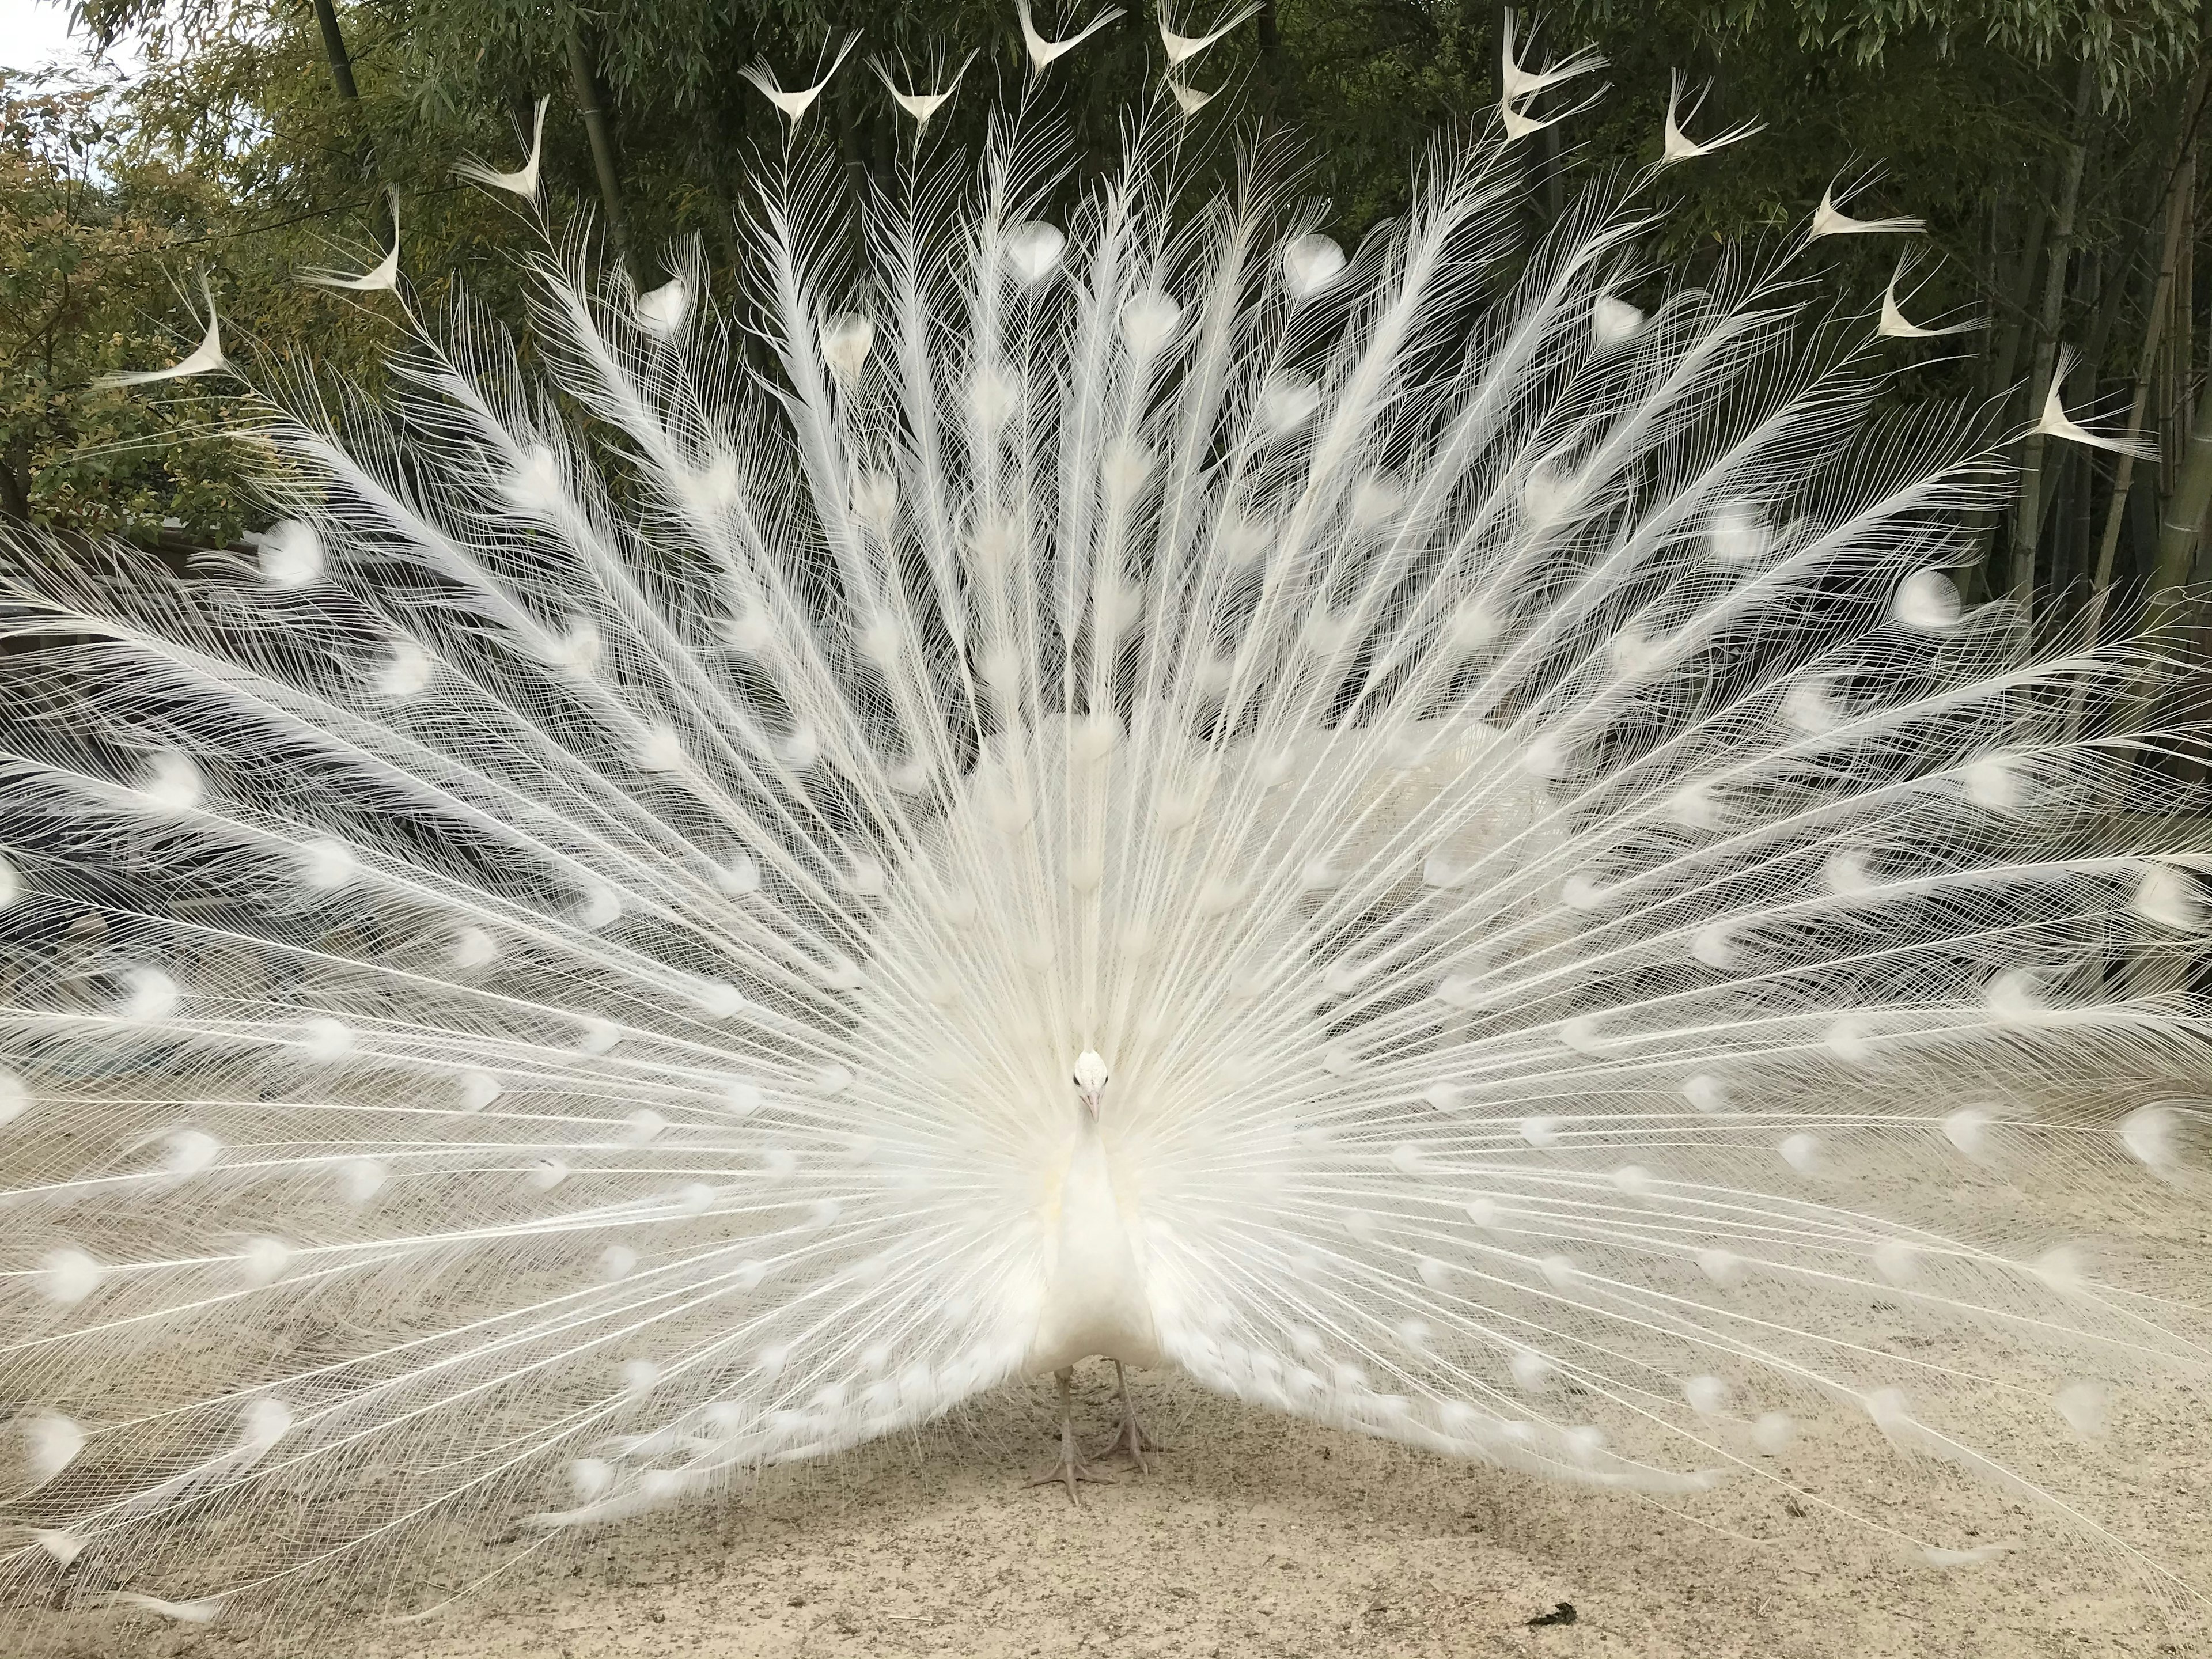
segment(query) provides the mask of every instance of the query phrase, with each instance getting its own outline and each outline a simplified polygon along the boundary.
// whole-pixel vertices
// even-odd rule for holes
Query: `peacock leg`
[[[1031,1480],[1032,1486],[1060,1480],[1065,1484],[1072,1502],[1079,1503],[1078,1483],[1081,1481],[1112,1484],[1112,1477],[1082,1459],[1073,1425],[1072,1403],[1073,1366],[1066,1366],[1055,1372],[1060,1403],[1060,1447],[1058,1459],[1041,1470]]]
[[[1117,1437],[1098,1454],[1101,1458],[1126,1454],[1140,1472],[1150,1473],[1146,1453],[1165,1449],[1158,1441],[1143,1429],[1136,1415],[1127,1384],[1126,1373],[1121,1361],[1116,1360],[1117,1390],[1121,1411],[1121,1424]]]

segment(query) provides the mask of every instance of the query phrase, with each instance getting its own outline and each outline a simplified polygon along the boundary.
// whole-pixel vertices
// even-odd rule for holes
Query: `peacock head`
[[[1073,1079],[1085,1109],[1094,1121],[1097,1117],[1100,1100],[1109,1079],[1109,1071],[1103,1058],[1094,1050],[1085,1049],[1077,1057],[1073,1070]]]

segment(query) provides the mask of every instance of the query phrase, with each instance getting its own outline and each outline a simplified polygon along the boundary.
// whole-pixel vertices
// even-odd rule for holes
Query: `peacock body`
[[[211,554],[174,579],[131,556],[17,546],[7,573],[0,1112],[0,1382],[17,1444],[0,1503],[0,1595],[211,1617],[224,1599],[299,1598],[440,1515],[485,1510],[535,1530],[605,1523],[927,1423],[1004,1381],[1103,1357],[1443,1455],[1683,1503],[1729,1475],[1788,1486],[1794,1422],[1826,1413],[2143,1559],[2067,1480],[2112,1397],[2207,1358],[2193,1310],[2118,1283],[2060,1233],[2061,1199],[2179,1204],[2206,1060],[2201,837],[2169,815],[2154,651],[2032,648],[2008,605],[1965,606],[1951,579],[1999,484],[1994,434],[1951,410],[1881,416],[1874,343],[1807,325],[1806,244],[1671,285],[1638,258],[1648,179],[1520,247],[1512,131],[1438,150],[1410,211],[1347,257],[1260,165],[1183,214],[1185,116],[1172,111],[1079,195],[1030,112],[1006,119],[975,168],[921,163],[833,229],[823,172],[796,145],[751,210],[750,290],[718,311],[694,262],[648,293],[550,251],[538,266],[534,362],[472,311],[416,330],[387,404],[269,401],[270,489],[286,517],[250,561]],[[1851,1495],[1818,1493],[1947,1562],[1986,1559]],[[1976,1431],[1990,1399],[2030,1403],[2043,1431],[1992,1451]],[[536,165],[488,181],[536,202]]]

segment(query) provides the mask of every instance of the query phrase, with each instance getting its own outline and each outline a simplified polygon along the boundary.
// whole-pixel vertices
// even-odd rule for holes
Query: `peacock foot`
[[[1133,1415],[1126,1417],[1115,1438],[1096,1455],[1100,1460],[1125,1455],[1140,1473],[1150,1473],[1147,1455],[1167,1449],[1145,1429]]]
[[[1146,1454],[1167,1449],[1142,1427],[1135,1412],[1121,1364],[1116,1360],[1117,1388],[1122,1420],[1116,1437],[1097,1455],[1100,1459],[1125,1455],[1140,1473],[1150,1473]]]
[[[1079,1505],[1079,1482],[1114,1484],[1112,1476],[1083,1460],[1073,1423],[1072,1380],[1073,1366],[1062,1368],[1055,1373],[1060,1426],[1060,1448],[1058,1460],[1042,1469],[1029,1483],[1033,1486],[1060,1480],[1066,1485],[1071,1501]]]
[[[1033,1486],[1060,1481],[1065,1484],[1071,1500],[1079,1506],[1079,1483],[1115,1484],[1114,1477],[1093,1463],[1084,1461],[1072,1430],[1063,1430],[1060,1456],[1033,1476],[1029,1484]]]

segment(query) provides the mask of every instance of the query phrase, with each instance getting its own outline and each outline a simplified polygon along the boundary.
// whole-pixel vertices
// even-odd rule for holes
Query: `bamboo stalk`
[[[2174,490],[2161,517],[2157,564],[2154,578],[2154,610],[2161,623],[2180,609],[2182,592],[2190,580],[2196,545],[2208,506],[2212,506],[2212,380],[2209,380],[2195,410]]]
[[[1984,395],[1990,402],[2009,401],[2014,393],[2013,376],[2035,273],[2039,265],[2051,213],[2045,182],[2039,179],[2031,187],[2025,228],[2009,271],[1999,250],[1996,216],[1993,212],[1990,233],[1991,258],[1990,289],[1994,317],[2002,319],[2002,326],[1990,329],[1984,359]],[[2002,508],[1990,507],[1977,513],[1973,537],[1973,551],[1966,567],[1970,595],[1978,602],[1996,588],[1997,538],[2003,526]]]
[[[350,61],[349,54],[331,0],[310,0],[319,24],[331,76],[337,94],[346,102],[358,102],[359,94]]]
[[[586,126],[610,240],[635,281],[637,274],[633,265],[629,229],[616,164],[611,131],[604,110],[592,52],[581,15],[572,7],[568,15],[567,43],[574,95]]]
[[[2069,144],[2062,172],[2061,189],[2038,325],[2035,373],[2032,385],[2031,411],[2039,408],[2051,385],[2069,259],[2087,152],[2087,130],[2095,89],[2094,65],[2085,57],[2078,80]],[[2036,561],[2042,520],[2044,461],[2048,438],[2040,432],[2029,434],[2023,447],[2020,493],[2013,528],[2010,586],[2025,627],[2032,630],[2034,608]]]
[[[2174,356],[2176,421],[2183,442],[2174,466],[2172,484],[2161,514],[2148,626],[2162,626],[2174,620],[2182,607],[2182,593],[2190,582],[2194,556],[2208,505],[2212,505],[2212,379],[2209,379],[2192,415],[2188,394],[2192,370],[2190,331],[2191,264],[2195,211],[2195,148],[2192,143],[2190,165],[2183,170],[2189,188],[2177,195],[2175,208],[2181,222],[2173,295],[2175,319]]]
[[[2196,128],[2203,113],[2208,90],[2212,88],[2212,62],[2198,66],[2188,93],[2169,161],[2163,246],[2153,293],[2146,310],[2145,333],[2135,380],[2127,430],[2131,438],[2140,436],[2148,416],[2167,338],[2166,327],[2195,194]],[[2118,459],[2082,623],[2083,648],[2097,646],[2109,597],[2116,554],[2131,496],[2136,459],[2124,452]],[[2083,685],[2073,693],[2068,723],[2069,735],[2078,738],[2083,724],[2087,690]]]
[[[1993,396],[2008,396],[2031,298],[2034,276],[2040,264],[2051,216],[2046,180],[2036,183],[2027,223],[2011,279],[1996,296],[2005,319],[2004,327],[1996,331],[1989,392]]]
[[[2127,429],[2131,439],[2142,434],[2148,411],[2174,286],[2183,234],[2187,219],[2185,204],[2194,193],[2194,168],[2186,148],[2173,166],[2166,206],[2164,242],[2154,294],[2148,309],[2145,336],[2135,381]],[[2132,454],[2122,453],[2118,459],[2083,619],[2084,647],[2097,644],[2136,461]],[[2202,107],[2212,67],[2199,68],[2190,100],[2191,118],[2185,122],[2179,143],[2188,147],[2196,112]]]

